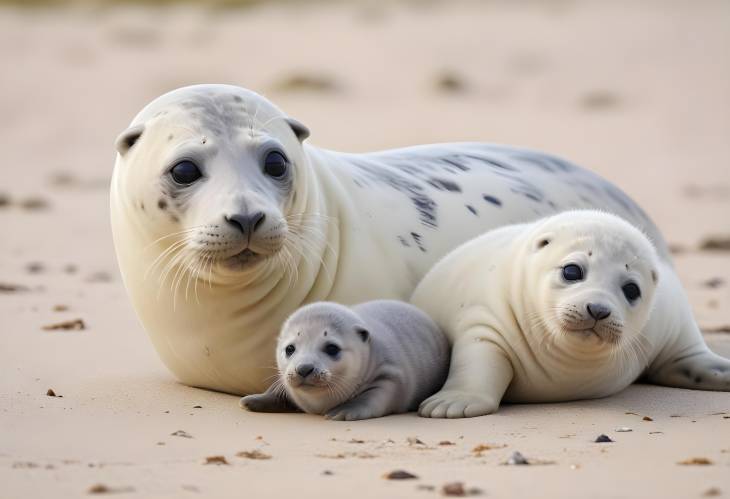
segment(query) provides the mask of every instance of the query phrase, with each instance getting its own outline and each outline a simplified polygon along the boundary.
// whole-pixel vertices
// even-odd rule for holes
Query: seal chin
[[[597,324],[579,328],[565,324],[561,325],[561,329],[569,334],[580,336],[582,338],[587,340],[596,338],[600,343],[615,344],[619,343],[621,336],[621,332],[612,328],[608,329]]]

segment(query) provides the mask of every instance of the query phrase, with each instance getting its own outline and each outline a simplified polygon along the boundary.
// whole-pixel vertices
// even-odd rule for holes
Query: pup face
[[[289,394],[297,405],[307,412],[321,414],[350,398],[362,381],[369,362],[370,346],[370,335],[355,315],[345,307],[332,308],[324,304],[313,304],[298,311],[286,322],[279,337],[276,358],[281,381]]]
[[[529,276],[534,276],[537,283],[534,294],[536,320],[557,341],[580,339],[604,346],[627,345],[640,339],[641,332],[649,317],[657,284],[656,253],[646,237],[627,223],[612,216],[604,215],[598,217],[578,218],[562,217],[544,227],[531,242],[533,254],[529,264]]]

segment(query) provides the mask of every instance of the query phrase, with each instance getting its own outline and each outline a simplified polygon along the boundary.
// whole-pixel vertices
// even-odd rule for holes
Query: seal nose
[[[297,374],[303,378],[305,378],[309,375],[314,371],[314,365],[310,364],[302,364],[298,366],[297,365],[296,370]]]
[[[610,316],[611,312],[610,308],[604,305],[595,303],[588,303],[586,306],[588,312],[590,316],[596,320],[601,320],[606,318]]]
[[[236,214],[224,217],[227,222],[239,230],[242,234],[247,235],[256,231],[262,224],[265,218],[265,214],[260,211],[247,215]]]

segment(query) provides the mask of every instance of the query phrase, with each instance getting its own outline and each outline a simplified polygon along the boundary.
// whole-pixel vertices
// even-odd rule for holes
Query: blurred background
[[[7,484],[7,498],[105,492],[93,483],[120,484],[119,493],[135,488],[155,496],[214,490],[224,495],[241,497],[236,475],[202,474],[200,461],[206,454],[236,451],[239,440],[261,445],[260,419],[243,420],[234,398],[177,385],[156,356],[126,297],[115,260],[109,227],[108,186],[115,157],[114,140],[147,102],[172,89],[197,83],[229,83],[255,89],[311,129],[310,143],[324,148],[361,152],[430,142],[479,141],[526,146],[546,150],[600,173],[632,196],[658,224],[672,248],[680,275],[700,323],[714,348],[730,353],[730,0],[0,1],[0,483]],[[696,475],[676,473],[676,461],[711,451],[726,464],[728,452],[714,445],[727,422],[723,395],[632,386],[626,393],[600,402],[507,410],[489,418],[490,427],[504,441],[513,442],[530,432],[533,451],[548,459],[562,459],[544,497],[587,497],[586,491],[612,493],[616,484],[610,470],[621,471],[624,487],[646,496],[700,497]],[[282,433],[281,419],[266,419],[278,461],[258,467],[269,480],[301,498],[297,480],[282,480],[278,462],[319,479],[324,462],[310,459],[315,446],[323,453],[340,452],[330,426],[308,418],[318,432]],[[680,425],[690,420],[671,419],[675,429],[671,440],[638,440],[611,459],[585,448],[601,420],[603,432],[619,424],[640,407],[666,417],[714,407],[697,425]],[[474,482],[499,474],[483,486],[534,494],[530,481],[499,467],[499,453],[486,474],[449,454],[423,457],[442,482],[470,469]],[[461,426],[429,426],[431,441],[468,435],[464,442],[474,447],[482,436],[481,421],[462,421]],[[365,491],[377,480],[382,488],[383,460],[340,462],[341,469],[358,470],[357,490]],[[372,422],[378,438],[402,441],[417,423],[408,416]],[[703,476],[727,483],[726,467],[709,467]],[[356,473],[326,478],[350,491]],[[385,461],[395,466],[408,456],[410,443]],[[579,476],[568,463],[581,461],[595,463]],[[199,439],[187,439],[168,435],[183,428]],[[248,482],[266,490],[267,480],[257,474]],[[549,440],[583,432],[578,440]],[[72,331],[45,328],[68,323]],[[354,436],[337,429],[342,443]],[[49,398],[47,388],[66,398]],[[641,492],[646,484],[664,489]]]

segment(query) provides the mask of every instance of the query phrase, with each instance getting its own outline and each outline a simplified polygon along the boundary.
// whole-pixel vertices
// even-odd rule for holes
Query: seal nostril
[[[298,366],[297,366],[296,370],[297,374],[303,378],[305,378],[314,371],[314,366],[311,364],[302,364]]]
[[[265,219],[265,214],[262,212],[257,212],[251,216],[252,224],[252,232],[255,232],[263,223]]]
[[[609,317],[611,313],[610,308],[602,304],[588,303],[586,306],[588,312],[590,316],[596,320],[601,320]]]

